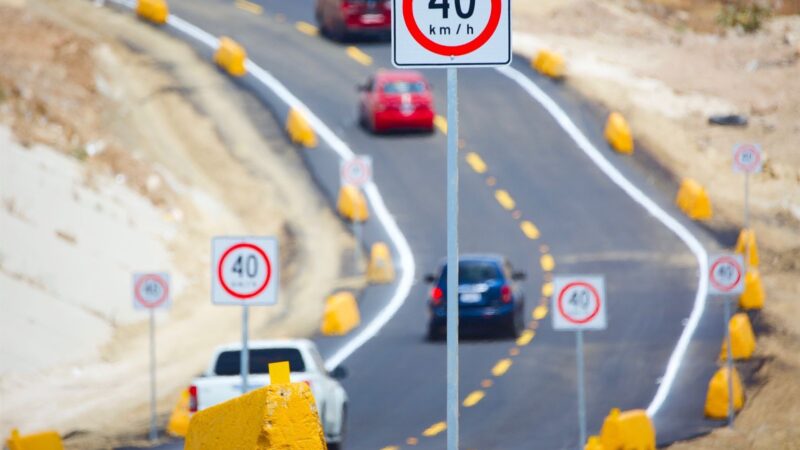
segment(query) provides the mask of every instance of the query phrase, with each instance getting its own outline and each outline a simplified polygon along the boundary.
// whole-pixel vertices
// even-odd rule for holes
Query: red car
[[[362,124],[367,128],[375,132],[384,132],[394,130],[420,130],[428,132],[433,132],[435,112],[430,85],[421,73],[413,71],[396,71],[380,70],[363,85],[359,86],[360,96],[359,118]]]
[[[317,0],[316,7],[316,18],[321,31],[324,35],[329,36],[337,40],[344,40],[350,36],[358,34],[363,35],[367,34],[385,36],[389,36],[391,32],[391,0]]]

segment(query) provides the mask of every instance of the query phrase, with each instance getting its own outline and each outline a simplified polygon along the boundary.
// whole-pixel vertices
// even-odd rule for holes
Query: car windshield
[[[249,373],[254,374],[269,374],[268,365],[276,362],[289,361],[291,372],[305,372],[306,368],[301,354],[299,350],[295,348],[272,348],[268,349],[251,349],[249,352]],[[217,360],[214,372],[218,375],[223,376],[240,375],[240,351],[226,351],[221,353]]]
[[[389,94],[400,94],[423,93],[426,89],[425,83],[420,81],[415,82],[405,81],[392,81],[394,82],[389,82],[383,85],[383,92]]]
[[[500,271],[495,263],[487,261],[463,261],[459,263],[459,285],[477,284],[501,278]],[[442,268],[439,285],[443,287],[446,283],[446,272],[447,268],[446,265]]]

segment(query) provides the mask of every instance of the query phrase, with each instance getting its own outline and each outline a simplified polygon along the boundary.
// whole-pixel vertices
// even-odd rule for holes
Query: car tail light
[[[197,387],[193,385],[189,387],[189,412],[193,413],[197,412],[198,408],[197,393]]]
[[[511,288],[507,285],[503,285],[500,290],[501,294],[501,301],[504,303],[510,303],[512,300],[512,292]]]
[[[441,305],[443,296],[443,292],[441,288],[437,287],[433,287],[431,291],[430,298],[431,296],[431,302],[434,306],[438,306]]]

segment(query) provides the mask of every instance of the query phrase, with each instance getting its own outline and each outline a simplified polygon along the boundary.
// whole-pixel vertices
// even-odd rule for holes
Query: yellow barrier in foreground
[[[294,144],[301,145],[306,148],[315,148],[318,144],[316,134],[303,113],[295,108],[292,108],[289,113],[286,124],[286,130],[291,140]]]
[[[755,232],[751,229],[742,229],[738,237],[735,250],[738,253],[743,255],[748,267],[758,267],[759,263],[759,254],[757,246]]]
[[[240,44],[228,37],[223,36],[219,40],[219,45],[214,55],[214,62],[232,76],[240,77],[246,74],[245,61],[247,57],[245,49]]]
[[[695,220],[705,220],[712,218],[712,206],[708,195],[705,189],[696,181],[692,179],[686,178],[681,183],[676,199],[676,204],[691,218]]]
[[[351,185],[343,185],[340,190],[337,203],[337,209],[341,217],[352,222],[361,222],[366,221],[369,217],[369,213],[366,198],[360,189]]]
[[[383,242],[374,243],[371,249],[370,258],[367,269],[367,278],[370,283],[376,284],[391,283],[395,278],[395,271],[389,247]]]
[[[765,301],[765,294],[759,271],[754,268],[747,270],[745,278],[744,289],[743,293],[741,294],[739,303],[740,307],[746,310],[758,309],[762,309]]]
[[[613,408],[604,421],[600,435],[589,437],[584,450],[615,450],[619,449],[634,450],[656,450],[655,428],[644,410],[633,410],[622,412],[617,408]]]
[[[604,133],[605,137],[614,150],[620,153],[627,154],[632,154],[634,151],[634,143],[631,130],[626,120],[620,113],[612,112],[608,117]]]
[[[165,0],[138,0],[136,8],[136,14],[141,18],[157,24],[165,24],[169,14],[169,9]]]
[[[184,449],[189,450],[265,450],[269,449],[296,450],[326,450],[326,443],[313,396],[308,386],[304,383],[289,383],[288,363],[276,363],[269,366],[271,384],[265,387],[199,412],[192,418]]]
[[[17,429],[13,429],[10,436],[6,441],[6,447],[10,450],[63,450],[64,448],[60,435],[54,431],[48,431],[22,436]]]
[[[755,336],[748,315],[744,313],[737,313],[729,320],[729,332],[731,337],[732,349],[732,355],[735,360],[745,360],[750,358],[753,354],[756,347]],[[727,340],[723,338],[720,357],[723,360],[727,360]]]
[[[338,336],[345,335],[360,324],[360,314],[355,296],[349,292],[340,292],[331,296],[327,299],[321,327],[321,331],[324,335],[329,336],[334,335]]]
[[[533,68],[543,75],[553,78],[562,78],[564,75],[564,59],[559,53],[544,49],[538,52],[536,56],[531,62]]]
[[[171,414],[167,427],[168,434],[178,437],[185,437],[187,434],[191,417],[189,409],[190,405],[190,394],[188,389],[184,389],[181,394]]]
[[[710,381],[709,384],[705,406],[705,416],[716,419],[724,419],[728,417],[728,408],[729,404],[728,389],[728,371],[727,367],[723,367],[716,372]],[[744,401],[744,392],[742,382],[737,370],[734,367],[733,374],[733,384],[734,410],[738,411],[743,407]]]

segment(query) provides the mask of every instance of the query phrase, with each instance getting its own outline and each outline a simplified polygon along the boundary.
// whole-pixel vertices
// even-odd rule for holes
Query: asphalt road
[[[461,250],[465,252],[497,252],[507,255],[515,266],[526,271],[527,317],[536,336],[529,342],[475,337],[461,340],[461,398],[479,390],[484,396],[478,403],[461,409],[461,447],[468,449],[574,449],[578,447],[574,334],[552,331],[549,315],[534,321],[531,311],[542,302],[543,288],[553,273],[603,274],[606,278],[610,329],[586,334],[586,378],[589,433],[597,433],[609,408],[646,408],[654,396],[670,356],[692,310],[698,281],[697,262],[687,246],[604,175],[545,110],[516,84],[493,69],[460,71],[461,154]],[[391,67],[387,42],[338,44],[297,30],[297,22],[313,23],[313,0],[260,0],[261,10],[221,0],[170,0],[171,12],[215,35],[229,35],[245,46],[251,59],[279,79],[356,152],[373,157],[376,182],[412,250],[419,280],[445,256],[445,135],[375,136],[363,131],[357,123],[356,86],[377,69]],[[425,342],[427,285],[417,281],[403,307],[381,332],[344,362],[351,375],[344,383],[350,397],[348,449],[378,450],[389,446],[445,449],[445,433],[437,424],[445,420],[445,345]],[[660,443],[703,433],[715,424],[703,419],[702,411],[706,384],[713,372],[723,328],[720,307],[709,303],[669,396],[655,419]],[[628,178],[677,218],[681,216],[671,205],[671,194],[646,166],[612,153],[601,138],[605,114],[565,87],[536,75],[520,57],[513,64],[556,100],[594,145]],[[303,154],[321,189],[329,198],[336,189],[338,164],[333,156],[312,149]],[[370,287],[360,299],[366,323],[380,311],[393,286]],[[444,115],[444,73],[429,70],[440,114]],[[342,346],[343,339],[315,338],[326,357]],[[464,158],[469,151],[478,154],[489,169],[479,174]],[[506,210],[494,196],[498,188],[508,192],[516,205]],[[534,223],[541,236],[532,240],[520,230],[522,220]],[[367,243],[386,238],[381,229],[371,224],[364,235]],[[710,249],[714,244],[702,229],[681,219]],[[504,374],[492,374],[497,363],[508,357],[513,363]],[[555,268],[545,271],[539,260],[545,253],[554,256]],[[352,58],[351,44],[371,58]],[[267,107],[257,107],[250,114],[269,114]],[[163,448],[181,448],[180,441]]]

